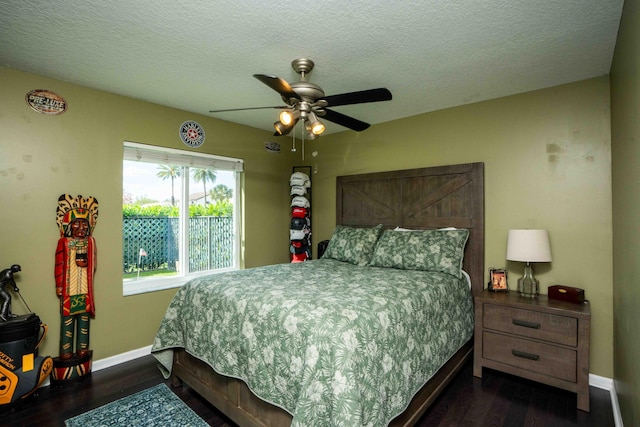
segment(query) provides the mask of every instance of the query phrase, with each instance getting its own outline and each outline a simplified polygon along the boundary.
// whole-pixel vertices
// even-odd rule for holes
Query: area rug
[[[122,426],[159,427],[175,426],[208,427],[207,423],[203,420],[163,383],[153,387],[115,401],[64,421],[66,427],[101,427]]]

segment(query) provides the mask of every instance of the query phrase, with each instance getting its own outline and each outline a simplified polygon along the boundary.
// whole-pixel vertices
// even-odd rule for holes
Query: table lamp
[[[523,277],[518,279],[518,291],[520,295],[533,298],[539,294],[539,281],[534,277],[531,262],[551,262],[552,260],[547,230],[523,229],[518,230],[509,230],[507,246],[507,260],[513,261],[526,262],[526,264]]]

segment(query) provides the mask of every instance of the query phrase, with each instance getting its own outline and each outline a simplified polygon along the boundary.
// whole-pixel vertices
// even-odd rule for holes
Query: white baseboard
[[[613,410],[614,422],[616,427],[623,427],[623,423],[622,419],[614,381],[612,379],[591,374],[589,376],[589,385],[595,387],[606,390],[610,392],[612,408]]]
[[[138,349],[133,350],[93,362],[92,367],[92,371],[98,371],[104,369],[123,363],[145,356],[150,354],[150,351],[152,347],[151,345]]]
[[[610,390],[614,388],[614,384],[612,379],[592,374],[589,374],[589,385],[598,388],[606,390]]]
[[[133,350],[103,359],[92,362],[91,372],[93,372],[101,370],[142,357],[149,355],[152,347],[151,345],[145,347]],[[50,380],[48,377],[39,387],[45,387],[50,385]]]

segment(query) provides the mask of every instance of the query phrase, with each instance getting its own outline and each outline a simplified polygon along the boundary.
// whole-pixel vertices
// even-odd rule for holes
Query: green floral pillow
[[[455,230],[428,230],[402,231],[386,230],[380,238],[371,261],[372,266],[412,270],[435,271],[450,274],[460,279],[465,246],[470,231],[463,229]]]
[[[383,225],[378,225],[371,228],[360,228],[338,225],[335,230],[323,255],[322,258],[328,258],[351,263],[356,265],[365,266],[369,264],[377,241],[383,230]]]

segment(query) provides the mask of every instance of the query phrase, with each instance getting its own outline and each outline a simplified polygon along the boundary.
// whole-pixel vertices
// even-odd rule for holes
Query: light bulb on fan
[[[322,134],[325,130],[325,125],[319,120],[314,112],[310,112],[309,114],[310,128],[312,134],[317,136]]]
[[[280,113],[279,117],[280,121],[283,125],[287,126],[293,123],[294,117],[294,116],[291,111],[285,110]]]

